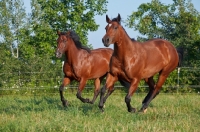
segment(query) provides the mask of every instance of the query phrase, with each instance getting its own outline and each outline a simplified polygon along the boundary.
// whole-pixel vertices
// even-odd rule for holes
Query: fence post
[[[180,84],[179,80],[180,76],[180,67],[178,67],[178,73],[177,86],[177,92],[179,88],[179,82]]]
[[[62,61],[62,67],[61,72],[62,70],[61,74],[63,77],[64,73],[64,69],[63,71],[64,64],[64,61]]]
[[[18,72],[18,86],[16,87],[20,88],[21,86],[20,73],[20,69]]]

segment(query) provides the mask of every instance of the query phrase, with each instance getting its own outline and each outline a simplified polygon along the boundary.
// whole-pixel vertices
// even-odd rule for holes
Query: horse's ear
[[[108,15],[106,15],[106,22],[109,23],[111,22],[110,17],[109,19]]]
[[[117,20],[120,24],[121,18],[121,17],[119,13],[118,12]]]
[[[58,30],[57,33],[59,35],[62,33]]]

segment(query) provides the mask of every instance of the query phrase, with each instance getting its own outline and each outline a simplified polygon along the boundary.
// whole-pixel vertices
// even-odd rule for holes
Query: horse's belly
[[[153,76],[158,73],[163,69],[163,67],[156,66],[149,68],[145,69],[142,71],[141,72],[141,77],[142,79],[151,77],[152,76]]]
[[[160,72],[161,69],[162,71],[162,67],[155,67],[157,66],[151,67],[146,67],[146,68],[141,65],[138,66],[140,67],[125,67],[124,72],[127,78],[134,79],[132,78],[137,78],[141,79],[148,78],[155,75],[156,73]]]

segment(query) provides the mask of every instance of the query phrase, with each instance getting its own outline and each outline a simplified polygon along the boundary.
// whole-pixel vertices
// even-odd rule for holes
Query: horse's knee
[[[131,99],[130,96],[126,96],[125,98],[125,102],[128,103],[130,103]]]
[[[62,84],[59,88],[59,91],[64,91],[64,86]]]
[[[104,94],[106,92],[106,88],[107,87],[103,86],[100,92],[102,93],[100,94]]]
[[[98,90],[95,90],[94,94],[97,96],[100,92],[99,88]]]
[[[77,93],[76,96],[79,100],[81,96],[81,95],[78,91]]]

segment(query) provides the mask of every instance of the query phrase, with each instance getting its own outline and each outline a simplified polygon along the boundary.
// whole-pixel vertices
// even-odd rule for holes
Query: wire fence
[[[24,72],[16,71],[18,72],[8,73],[0,73],[0,91],[32,91],[36,90],[47,91],[58,91],[59,87],[62,82],[63,74],[62,72],[56,72],[58,73],[52,72]],[[200,68],[188,67],[181,67],[183,68],[178,68],[171,73],[166,82],[163,86],[165,88],[180,89],[185,88],[200,89]],[[76,89],[78,88],[78,84],[77,82],[73,82],[72,84],[67,86],[66,88],[71,89]],[[86,86],[85,89],[89,89],[90,90],[94,89],[93,81],[89,81]],[[139,89],[147,89],[148,86],[144,82],[139,84]],[[123,85],[122,87],[119,83],[116,83],[115,88],[123,89]],[[155,75],[154,80],[155,80],[159,77]],[[105,79],[103,83],[102,86],[105,82]]]

